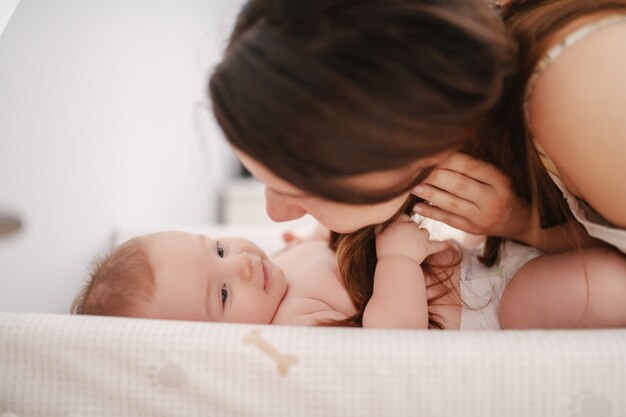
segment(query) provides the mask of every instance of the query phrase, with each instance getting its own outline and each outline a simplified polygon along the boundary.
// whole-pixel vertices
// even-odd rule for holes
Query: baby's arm
[[[574,250],[556,255],[544,255],[534,259],[522,267],[515,275],[504,291],[499,308],[499,316],[502,327],[512,329],[545,328],[580,328],[603,327],[626,327],[626,257],[614,250],[599,248],[590,248],[579,251]]]
[[[430,242],[428,231],[419,227],[416,223],[404,216],[399,221],[391,225],[377,235],[376,241],[377,257],[378,258],[374,280],[373,294],[365,309],[362,322],[364,327],[405,328],[428,328],[428,310],[425,277],[422,270],[421,264],[426,257],[447,247],[447,242]]]

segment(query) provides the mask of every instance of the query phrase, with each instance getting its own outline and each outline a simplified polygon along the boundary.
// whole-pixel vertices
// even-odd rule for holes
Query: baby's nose
[[[251,279],[254,275],[256,265],[260,259],[258,255],[253,254],[245,252],[242,252],[235,257],[235,263],[234,267],[236,271],[235,272],[237,276],[246,281]]]

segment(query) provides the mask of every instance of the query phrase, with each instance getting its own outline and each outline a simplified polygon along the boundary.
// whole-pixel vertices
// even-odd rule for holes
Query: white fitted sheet
[[[0,417],[201,416],[361,416],[450,416],[615,417],[626,416],[626,330],[465,332],[266,326],[21,313],[0,313]],[[182,229],[219,235],[243,235],[252,238],[270,253],[281,246],[279,232],[284,226],[233,226],[188,227]],[[296,362],[281,376],[273,359],[256,346],[242,341],[256,329],[273,349],[296,358]],[[137,234],[155,231],[122,229],[118,234],[117,244]]]
[[[319,416],[547,416],[626,416],[626,330],[466,332],[381,330],[244,325],[60,315],[0,313],[0,415],[31,416]],[[243,343],[243,338],[257,328],[265,340],[279,352],[295,356],[296,362],[284,377],[279,374],[274,361],[255,345]]]

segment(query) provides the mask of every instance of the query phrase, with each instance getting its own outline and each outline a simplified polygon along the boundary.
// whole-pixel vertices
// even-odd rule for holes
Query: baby
[[[309,240],[293,246],[270,259],[254,242],[239,238],[227,238],[213,239],[209,236],[173,231],[145,235],[127,241],[105,257],[95,261],[90,280],[74,303],[73,312],[81,314],[109,315],[166,319],[274,324],[309,325],[345,320],[357,312],[337,272],[337,257],[324,240]],[[412,261],[418,269],[422,259],[430,253],[421,254],[413,249]],[[416,226],[404,223],[423,237],[427,233]],[[395,228],[388,228],[383,235],[391,235]],[[433,248],[443,247],[439,241]]]
[[[498,265],[488,268],[479,263],[475,254],[452,243],[429,241],[429,233],[405,216],[376,234],[376,264],[372,292],[363,305],[356,306],[338,271],[337,257],[325,240],[304,241],[270,258],[256,244],[241,238],[212,239],[208,236],[181,232],[164,232],[141,236],[130,240],[95,262],[90,280],[75,301],[72,309],[74,313],[182,320],[297,325],[341,324],[356,325],[354,318],[360,314],[359,324],[365,327],[475,329],[500,329],[502,318],[509,328],[621,326],[626,324],[622,299],[626,296],[626,285],[614,286],[608,291],[595,291],[589,299],[567,295],[568,306],[557,306],[546,297],[534,293],[537,270],[532,263],[545,258],[538,251],[512,243],[505,244],[502,260]],[[573,280],[546,291],[550,294],[566,290],[575,294],[588,284],[591,290],[596,288],[595,281]],[[596,308],[598,303],[617,306],[613,308]],[[584,313],[589,305],[595,308],[591,315]],[[423,268],[426,257],[429,264],[440,267]],[[553,278],[541,284],[556,282]],[[432,325],[434,317],[438,326]]]

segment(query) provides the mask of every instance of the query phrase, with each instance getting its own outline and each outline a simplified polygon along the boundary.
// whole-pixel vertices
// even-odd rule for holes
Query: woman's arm
[[[377,255],[378,260],[375,272],[373,294],[365,309],[363,317],[363,327],[396,328],[428,328],[428,310],[425,280],[421,265],[424,259],[431,254],[441,251],[447,247],[447,242],[430,242],[428,231],[419,227],[416,223],[403,216],[399,221],[391,225],[377,235],[376,241]]]

